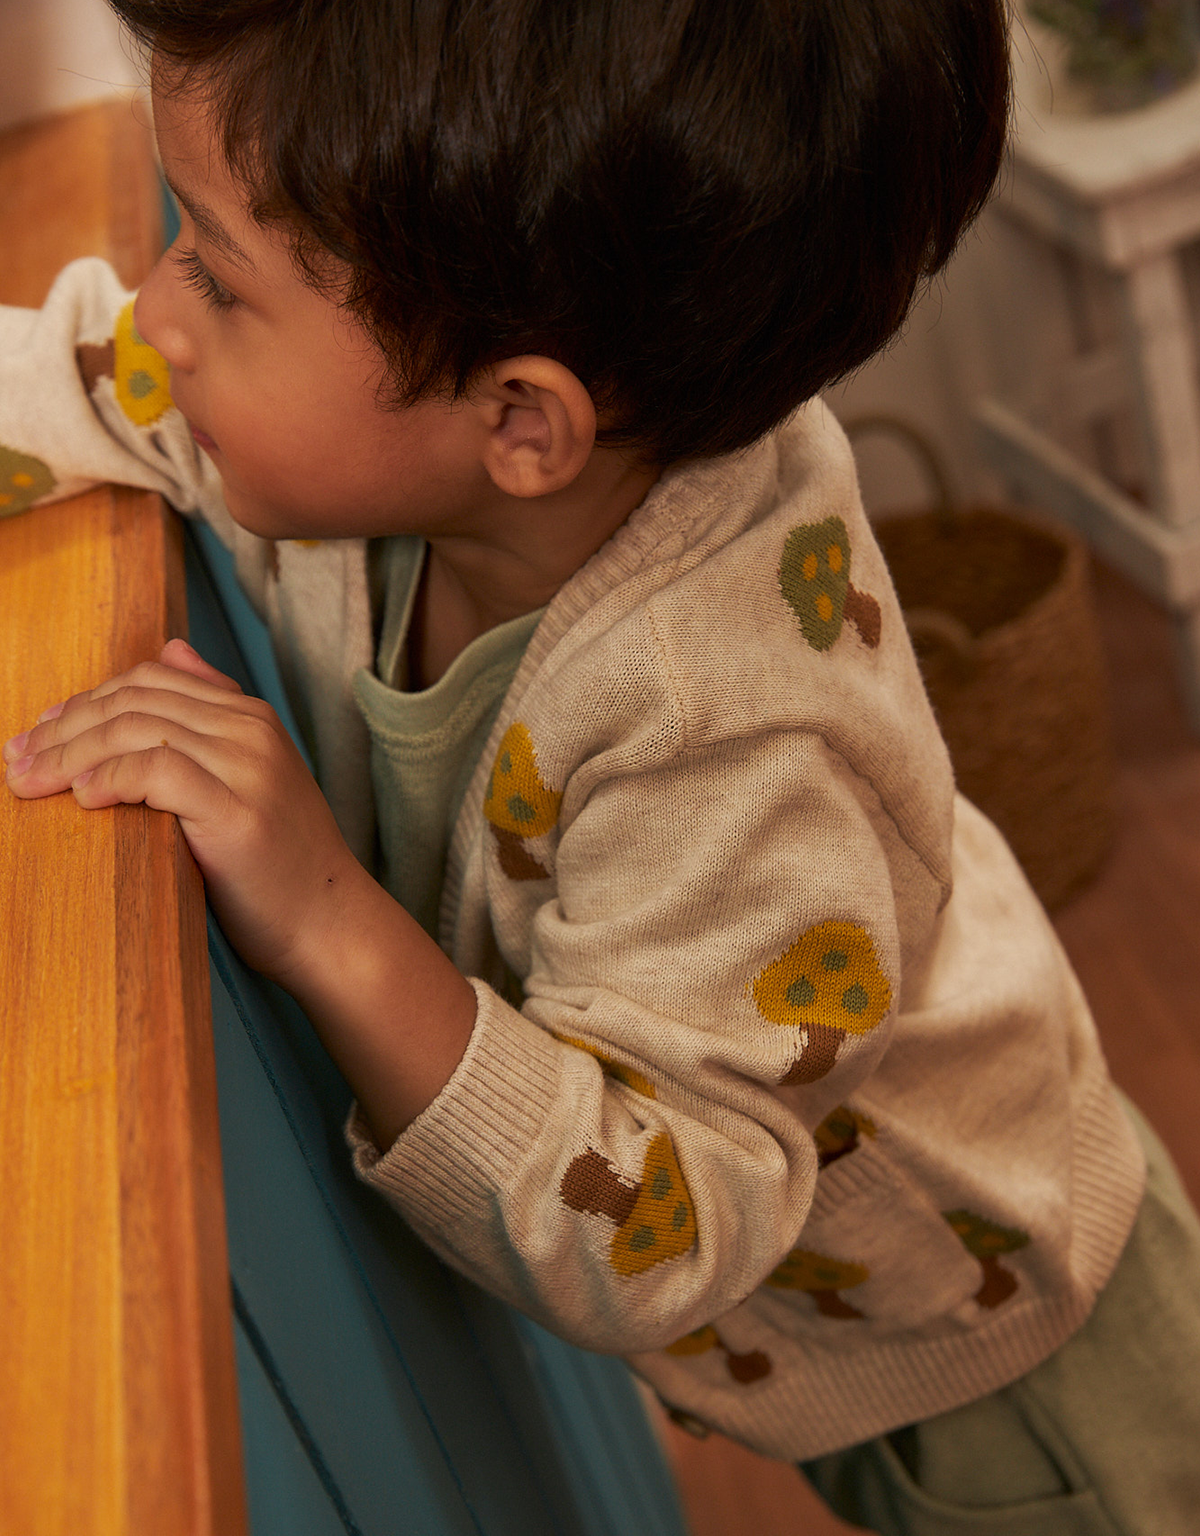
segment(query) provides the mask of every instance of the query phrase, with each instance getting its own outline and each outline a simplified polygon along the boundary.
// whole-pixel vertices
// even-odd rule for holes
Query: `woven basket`
[[[933,510],[887,516],[874,529],[893,577],[929,694],[949,749],[960,790],[1000,827],[1046,908],[1059,907],[1095,874],[1109,848],[1113,827],[1113,757],[1104,663],[1090,589],[1087,551],[1078,536],[1010,508],[954,508],[939,457],[919,432],[892,418],[870,417],[848,425],[851,438],[879,430],[900,436],[924,464],[938,495]]]

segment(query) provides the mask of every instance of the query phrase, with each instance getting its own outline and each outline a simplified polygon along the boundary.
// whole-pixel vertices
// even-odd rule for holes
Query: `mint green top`
[[[468,646],[434,685],[418,692],[407,691],[406,641],[426,549],[423,539],[399,535],[372,547],[375,583],[382,596],[382,623],[374,674],[363,667],[355,676],[354,693],[371,738],[371,772],[379,840],[379,877],[383,885],[433,937],[437,937],[438,913],[449,840],[468,783],[542,610],[517,617],[484,633]]]

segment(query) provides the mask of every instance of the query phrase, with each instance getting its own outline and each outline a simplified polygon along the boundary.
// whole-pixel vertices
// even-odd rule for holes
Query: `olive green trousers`
[[[893,1433],[803,1464],[802,1472],[842,1518],[885,1536],[946,1536],[973,1532],[985,1536],[1197,1536],[1200,1531],[1200,1224],[1162,1143],[1132,1106],[1126,1105],[1147,1151],[1147,1190],[1127,1247],[1086,1324],[1056,1352],[1022,1379],[986,1398]]]

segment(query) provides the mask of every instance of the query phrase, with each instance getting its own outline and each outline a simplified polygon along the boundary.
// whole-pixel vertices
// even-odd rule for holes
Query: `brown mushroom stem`
[[[590,1148],[571,1162],[564,1175],[560,1187],[561,1197],[567,1206],[582,1213],[608,1216],[620,1227],[627,1221],[636,1205],[641,1185],[630,1186],[621,1180],[607,1160]]]
[[[821,1314],[828,1317],[842,1319],[860,1319],[865,1315],[844,1300],[836,1290],[812,1290],[810,1292]]]
[[[524,840],[514,832],[493,825],[491,829],[497,844],[499,862],[502,870],[509,878],[517,881],[546,879],[549,872],[529,853]]]
[[[90,393],[102,377],[112,378],[115,373],[115,343],[110,338],[106,343],[99,345],[87,343],[79,343],[75,350],[77,368],[86,390]]]
[[[844,1032],[830,1026],[807,1022],[804,1026],[807,1036],[807,1041],[803,1052],[782,1080],[783,1085],[806,1084],[814,1082],[825,1076],[833,1067]]]
[[[996,1308],[1009,1298],[1018,1288],[1019,1282],[1013,1273],[1002,1266],[994,1255],[976,1256],[984,1273],[984,1283],[974,1298],[981,1307]]]
[[[878,602],[868,594],[860,591],[852,585],[848,585],[844,601],[843,615],[855,625],[865,645],[870,649],[878,648],[881,636],[881,612]]]
[[[733,1379],[742,1384],[748,1384],[766,1377],[771,1371],[770,1359],[762,1352],[757,1350],[743,1354],[734,1353],[726,1346],[722,1346],[726,1353],[728,1370]]]

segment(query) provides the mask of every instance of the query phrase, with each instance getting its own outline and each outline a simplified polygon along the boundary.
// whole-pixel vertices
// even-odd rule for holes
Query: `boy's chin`
[[[224,502],[231,518],[246,531],[264,539],[283,540],[306,537],[304,530],[297,527],[297,520],[278,507],[266,505],[223,481]]]

